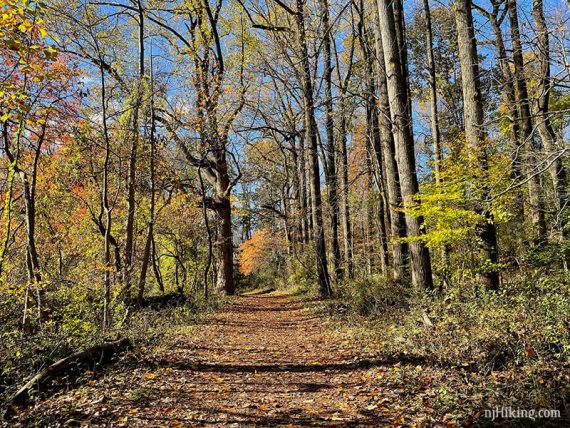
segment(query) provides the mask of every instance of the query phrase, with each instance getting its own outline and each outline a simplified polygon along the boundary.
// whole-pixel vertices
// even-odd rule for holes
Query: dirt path
[[[64,421],[69,426],[151,426],[156,427],[239,426],[397,426],[404,422],[402,415],[393,404],[398,398],[393,386],[381,381],[382,368],[373,361],[365,359],[353,344],[329,337],[320,326],[319,318],[302,303],[285,296],[241,296],[226,310],[212,316],[186,336],[181,336],[173,346],[146,357],[142,363],[127,373],[118,369],[90,382],[85,386],[59,395],[34,410],[50,416],[50,426],[57,426],[55,421]]]

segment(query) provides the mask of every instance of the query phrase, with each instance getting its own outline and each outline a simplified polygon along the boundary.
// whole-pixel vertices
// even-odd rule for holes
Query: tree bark
[[[415,166],[414,143],[410,125],[409,100],[405,98],[408,93],[406,87],[406,70],[402,70],[400,47],[397,42],[396,29],[393,11],[390,6],[388,0],[377,0],[379,19],[387,78],[387,86],[389,101],[395,144],[397,164],[399,174],[404,207],[409,208],[413,198],[417,196],[418,190],[418,185]],[[420,239],[409,242],[412,282],[415,287],[423,289],[433,289],[433,282],[429,250]],[[410,215],[409,211],[405,215],[407,234],[410,238],[420,238],[423,218]]]
[[[331,296],[331,291],[327,260],[322,213],[319,164],[318,153],[317,128],[314,104],[311,71],[308,54],[304,16],[305,0],[296,0],[297,9],[295,15],[298,37],[299,50],[301,54],[303,104],[305,120],[305,138],[309,147],[310,165],[311,169],[310,178],[311,201],[312,205],[313,233],[317,263],[317,273],[319,289],[322,296],[327,297]]]
[[[400,239],[406,236],[404,214],[400,211],[402,206],[400,183],[396,160],[394,141],[394,136],[392,130],[391,116],[388,95],[384,62],[384,51],[380,31],[378,16],[375,15],[375,28],[376,74],[378,87],[379,105],[379,121],[381,137],[381,156],[386,179],[386,188],[388,199],[388,220],[390,231],[390,239],[392,251],[392,259],[393,277],[395,281],[403,281],[405,274],[406,246]]]
[[[515,92],[519,113],[519,118],[521,123],[520,146],[525,148],[525,166],[528,183],[529,199],[530,210],[532,226],[532,239],[535,245],[537,245],[546,240],[546,225],[540,187],[540,177],[535,173],[536,163],[535,155],[538,149],[534,142],[532,119],[526,80],[524,74],[524,63],[519,29],[517,5],[515,0],[507,0],[509,16],[511,37],[511,41],[513,49],[513,59],[515,74],[516,92]]]
[[[556,199],[556,207],[559,212],[557,216],[560,220],[558,227],[562,234],[562,238],[567,238],[570,232],[567,227],[568,215],[565,209],[567,198],[568,172],[559,153],[562,151],[550,119],[549,105],[551,88],[549,36],[543,9],[543,0],[533,0],[532,7],[532,12],[536,27],[538,44],[536,53],[539,64],[539,71],[540,75],[537,86],[538,97],[536,103],[536,122],[547,156],[555,159],[548,169],[552,180]],[[567,254],[566,259],[570,259]]]
[[[156,149],[155,132],[154,93],[152,52],[151,51],[150,107],[149,113],[150,117],[149,150],[150,188],[150,197],[149,218],[147,224],[147,234],[143,256],[141,270],[138,287],[138,301],[141,305],[144,298],[144,294],[149,263],[152,263],[156,273],[156,267],[154,261],[154,250],[153,246],[154,242],[155,206],[156,205],[155,162]],[[158,273],[157,278],[160,277]]]
[[[139,53],[138,51],[139,69],[139,74],[135,92],[135,98],[131,105],[132,111],[130,129],[132,133],[130,136],[131,143],[129,155],[129,163],[127,181],[127,216],[125,229],[124,286],[127,293],[131,286],[133,271],[135,236],[136,184],[136,180],[139,134],[139,112],[141,103],[143,78],[145,73],[144,26],[144,13],[141,1],[137,0],[138,33]]]
[[[112,217],[111,208],[109,202],[109,174],[111,150],[110,144],[110,140],[107,123],[107,110],[105,69],[100,65],[101,93],[102,123],[103,127],[103,136],[105,144],[105,156],[103,168],[102,205],[103,211],[105,215],[104,238],[104,263],[105,267],[104,278],[104,301],[102,327],[104,331],[109,328],[111,324],[111,274],[110,270],[111,266],[111,237]],[[116,258],[121,256],[117,250]],[[116,261],[118,261],[120,267],[120,258]]]
[[[433,35],[429,0],[423,0],[424,10],[426,22],[425,36],[426,40],[427,64],[428,72],[428,82],[430,90],[430,104],[432,139],[433,143],[435,180],[438,185],[441,180],[440,174],[442,158],[442,150],[439,124],[437,98],[437,90],[436,69],[433,48]]]
[[[307,218],[308,206],[307,199],[308,201],[307,190],[306,170],[305,147],[305,140],[302,135],[299,140],[298,151],[298,171],[300,191],[299,190],[300,220],[300,225],[302,238],[302,242],[306,244],[310,239],[309,223]]]
[[[378,231],[380,239],[380,258],[382,273],[386,275],[388,264],[387,255],[388,253],[387,248],[383,201],[385,200],[385,181],[383,167],[383,159],[381,147],[381,139],[378,108],[376,100],[376,83],[377,79],[375,73],[373,50],[370,40],[370,35],[364,19],[363,12],[364,8],[362,0],[360,6],[359,38],[364,59],[366,72],[365,83],[366,123],[366,158],[371,180],[375,181],[379,196],[378,219]]]
[[[340,104],[339,108],[341,117],[340,122],[340,132],[339,140],[341,164],[340,179],[340,185],[342,197],[341,201],[343,240],[345,273],[347,278],[353,278],[354,274],[353,253],[353,240],[349,197],[348,164],[347,137],[346,96],[346,85],[344,85],[342,93],[340,97]]]
[[[332,70],[331,47],[331,39],[329,17],[329,9],[328,0],[320,0],[321,6],[323,33],[324,64],[325,98],[326,130],[326,152],[327,156],[326,169],[326,177],[331,226],[331,240],[334,275],[337,281],[342,278],[341,254],[338,236],[338,192],[336,168],[336,154],[334,132],[334,119],[332,88]]]
[[[231,216],[231,206],[229,198],[224,198],[219,203],[219,207],[216,211],[219,218],[219,238],[220,242],[219,246],[220,254],[220,260],[218,280],[218,286],[223,289],[224,289],[227,295],[235,295],[235,284],[233,274],[233,250]]]
[[[473,25],[473,20],[470,0],[456,0],[453,6],[458,34],[458,43],[461,71],[464,106],[465,136],[469,145],[478,155],[478,161],[482,169],[487,170],[487,159],[483,144],[486,138],[486,133],[483,127],[484,121],[479,76],[479,62]],[[481,242],[481,250],[484,260],[494,265],[498,262],[497,239],[496,229],[494,224],[492,214],[484,207],[485,199],[476,208],[477,213],[482,215],[485,219],[477,225],[476,230]],[[490,289],[497,289],[499,285],[499,275],[495,268],[485,270],[480,276],[486,287]]]

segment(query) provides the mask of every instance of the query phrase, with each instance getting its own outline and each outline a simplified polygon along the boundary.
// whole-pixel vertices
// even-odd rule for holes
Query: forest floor
[[[225,309],[212,315],[193,328],[184,330],[166,345],[146,350],[139,355],[136,363],[111,365],[79,387],[60,392],[26,410],[12,426],[32,426],[193,427],[290,426],[294,427],[365,426],[472,426],[482,423],[474,419],[457,418],[450,415],[435,418],[425,395],[411,392],[409,379],[401,373],[412,373],[420,380],[425,373],[419,362],[384,359],[366,353],[360,345],[326,330],[311,303],[287,296],[267,294],[241,296]]]

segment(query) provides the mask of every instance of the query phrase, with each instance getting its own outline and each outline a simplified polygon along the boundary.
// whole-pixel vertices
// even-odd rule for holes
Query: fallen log
[[[14,406],[25,404],[30,399],[30,392],[34,387],[39,388],[51,379],[82,364],[90,363],[91,365],[100,364],[110,360],[116,354],[126,349],[131,345],[131,341],[127,337],[116,341],[103,343],[72,354],[55,362],[38,373],[13,395],[8,402],[8,409]]]

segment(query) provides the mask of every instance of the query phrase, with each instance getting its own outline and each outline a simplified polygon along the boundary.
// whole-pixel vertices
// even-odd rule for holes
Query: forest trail
[[[386,383],[383,370],[393,370],[368,359],[351,343],[328,335],[320,325],[320,319],[306,302],[295,300],[288,296],[250,295],[236,298],[231,306],[212,315],[188,334],[178,337],[172,347],[151,352],[133,370],[112,369],[102,377],[89,381],[86,386],[60,394],[38,405],[33,413],[50,414],[51,421],[67,421],[68,426],[188,427],[205,426],[289,426],[293,427],[346,426],[396,426],[403,423],[403,408],[398,412],[396,387]]]

